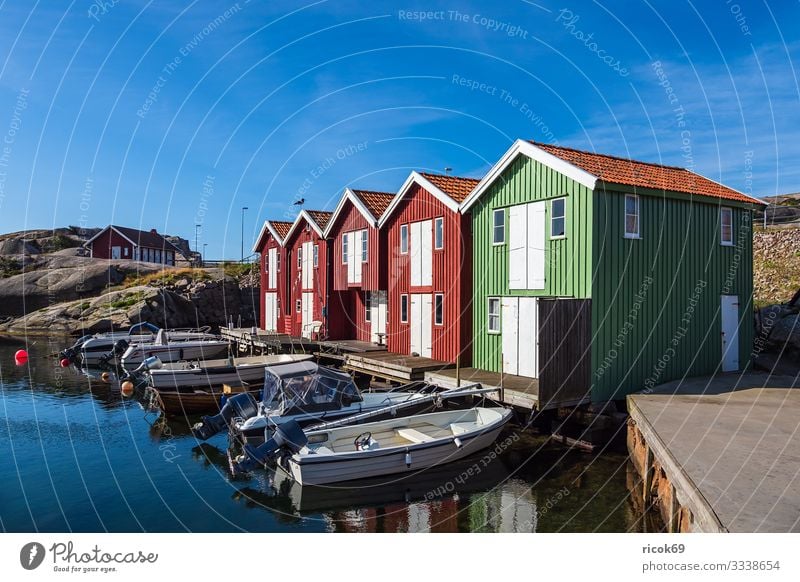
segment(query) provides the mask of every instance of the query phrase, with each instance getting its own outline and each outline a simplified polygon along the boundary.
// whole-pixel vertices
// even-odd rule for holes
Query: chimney
[[[150,233],[156,235],[154,234],[158,234],[156,228],[155,230],[154,228],[150,230]]]

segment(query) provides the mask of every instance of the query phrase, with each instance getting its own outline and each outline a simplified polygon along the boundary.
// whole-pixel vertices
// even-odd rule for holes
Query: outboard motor
[[[91,339],[95,336],[90,335],[86,335],[81,337],[71,346],[63,350],[59,354],[59,358],[66,358],[72,361],[75,358],[80,354],[80,350],[83,344],[90,339]]]
[[[258,415],[258,402],[250,392],[244,392],[228,398],[218,414],[213,416],[203,416],[200,422],[194,425],[191,430],[193,435],[200,440],[207,440],[224,429],[226,429],[235,418],[248,419]]]
[[[130,344],[124,339],[120,339],[114,343],[112,350],[107,354],[100,359],[104,363],[108,363],[108,361],[116,357],[122,356]]]
[[[291,454],[299,452],[306,444],[308,439],[298,423],[293,419],[277,427],[272,437],[263,444],[257,447],[253,445],[245,445],[243,454],[239,456],[231,463],[234,473],[251,471],[266,463],[271,458],[282,450]]]
[[[133,379],[138,376],[143,372],[151,370],[161,369],[163,366],[163,362],[156,356],[150,356],[143,361],[137,368],[131,371],[121,379],[121,381]]]

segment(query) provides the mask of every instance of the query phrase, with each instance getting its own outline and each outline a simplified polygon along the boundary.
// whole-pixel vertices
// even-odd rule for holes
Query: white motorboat
[[[177,340],[169,335],[163,330],[159,330],[153,343],[144,342],[129,346],[122,355],[121,362],[124,367],[129,368],[139,365],[147,358],[155,356],[163,363],[176,362],[182,360],[200,360],[217,358],[227,353],[229,346],[229,341],[216,338],[186,339],[181,338]]]
[[[220,387],[224,384],[240,383],[244,382],[261,386],[265,376],[265,368],[282,364],[312,360],[312,354],[277,354],[220,359],[176,362],[163,364],[160,368],[149,370],[149,385],[158,390],[179,391],[188,388],[207,388]]]
[[[191,429],[196,438],[205,440],[227,428],[233,436],[245,444],[260,445],[268,438],[275,427],[289,421],[295,421],[301,425],[339,419],[398,405],[412,405],[418,401],[430,402],[424,393],[403,391],[389,392],[360,392],[350,376],[336,369],[320,366],[310,361],[273,365],[264,370],[264,384],[260,401],[249,391],[229,398],[218,415],[205,417]]]
[[[422,470],[454,461],[491,446],[513,414],[510,409],[476,407],[471,409],[429,413],[357,425],[302,432],[295,426],[287,425],[278,430],[273,438],[260,447],[246,446],[244,454],[234,462],[234,468],[247,470],[277,454],[278,466],[299,483],[305,485],[321,485]]]

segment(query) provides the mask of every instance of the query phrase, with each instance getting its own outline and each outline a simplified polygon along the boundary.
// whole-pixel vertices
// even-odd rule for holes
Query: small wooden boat
[[[228,397],[221,387],[219,390],[203,389],[177,392],[152,389],[153,402],[156,407],[161,409],[165,414],[172,415],[180,414],[191,415],[198,415],[218,411],[223,404],[223,396]],[[244,391],[257,391],[262,388],[262,384],[252,384],[242,383],[234,388],[230,394],[240,393]]]
[[[277,464],[301,485],[320,485],[415,471],[455,461],[492,445],[511,416],[511,409],[477,407],[466,410],[437,412],[358,425],[306,432],[307,443],[299,451],[279,457]]]

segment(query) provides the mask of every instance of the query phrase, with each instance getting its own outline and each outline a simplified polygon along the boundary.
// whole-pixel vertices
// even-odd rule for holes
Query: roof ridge
[[[528,142],[537,147],[551,148],[602,157],[626,162],[642,164],[662,168],[666,168],[675,170],[690,171],[689,169],[681,166],[675,166],[646,161],[607,154],[565,146],[549,144],[532,140],[527,140]]]
[[[426,172],[420,171],[419,174],[423,176],[429,176],[445,178],[451,179],[466,180],[475,181],[479,183],[480,179],[471,177],[450,175],[448,174],[441,174],[430,172]]]

